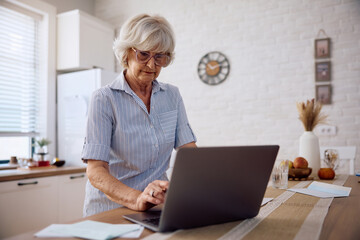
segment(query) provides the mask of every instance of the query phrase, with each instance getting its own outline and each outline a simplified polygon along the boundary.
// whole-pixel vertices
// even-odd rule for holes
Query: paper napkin
[[[300,193],[322,198],[339,197],[345,197],[349,196],[350,193],[352,188],[350,187],[345,187],[337,185],[325,183],[314,181],[306,188],[292,188],[287,190]]]
[[[101,240],[111,239],[117,237],[122,237],[123,235],[127,237],[135,237],[139,236],[139,231],[141,235],[144,228],[137,224],[111,224],[99,222],[88,220],[80,222],[73,224],[53,224],[35,234],[36,237],[77,237],[86,239]]]

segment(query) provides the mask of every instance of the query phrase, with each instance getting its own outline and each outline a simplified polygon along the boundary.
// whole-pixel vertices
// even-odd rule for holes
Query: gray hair
[[[173,31],[168,21],[164,18],[160,16],[156,15],[152,16],[145,14],[141,14],[127,20],[122,27],[118,38],[114,41],[113,48],[115,55],[120,63],[125,69],[128,68],[127,60],[128,56],[129,49],[133,47],[140,50],[145,51],[153,51],[162,53],[166,53],[170,55],[172,61],[174,57],[175,39]]]

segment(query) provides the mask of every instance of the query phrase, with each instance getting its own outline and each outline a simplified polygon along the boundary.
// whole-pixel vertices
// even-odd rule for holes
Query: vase
[[[300,139],[299,148],[299,156],[300,156],[304,158],[308,161],[308,167],[312,168],[312,172],[310,176],[311,177],[316,177],[319,169],[320,169],[320,162],[321,164],[320,157],[320,150],[318,137],[311,131],[306,131],[301,135]]]

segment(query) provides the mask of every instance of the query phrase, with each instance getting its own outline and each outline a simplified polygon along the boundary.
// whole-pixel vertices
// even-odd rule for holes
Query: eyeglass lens
[[[154,56],[155,64],[159,66],[164,67],[168,65],[170,61],[170,57],[168,55],[164,54],[155,54]],[[152,57],[150,53],[149,52],[136,50],[136,57],[139,62],[144,63],[150,60],[151,56]]]

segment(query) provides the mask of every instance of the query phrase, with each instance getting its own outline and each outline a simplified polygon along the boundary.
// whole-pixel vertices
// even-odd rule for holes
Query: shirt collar
[[[111,89],[124,91],[127,93],[131,94],[133,91],[125,79],[124,75],[125,73],[125,69],[109,86]],[[166,85],[163,83],[158,82],[156,79],[152,82],[153,84],[152,90],[154,94],[155,93],[161,90],[166,90]]]

